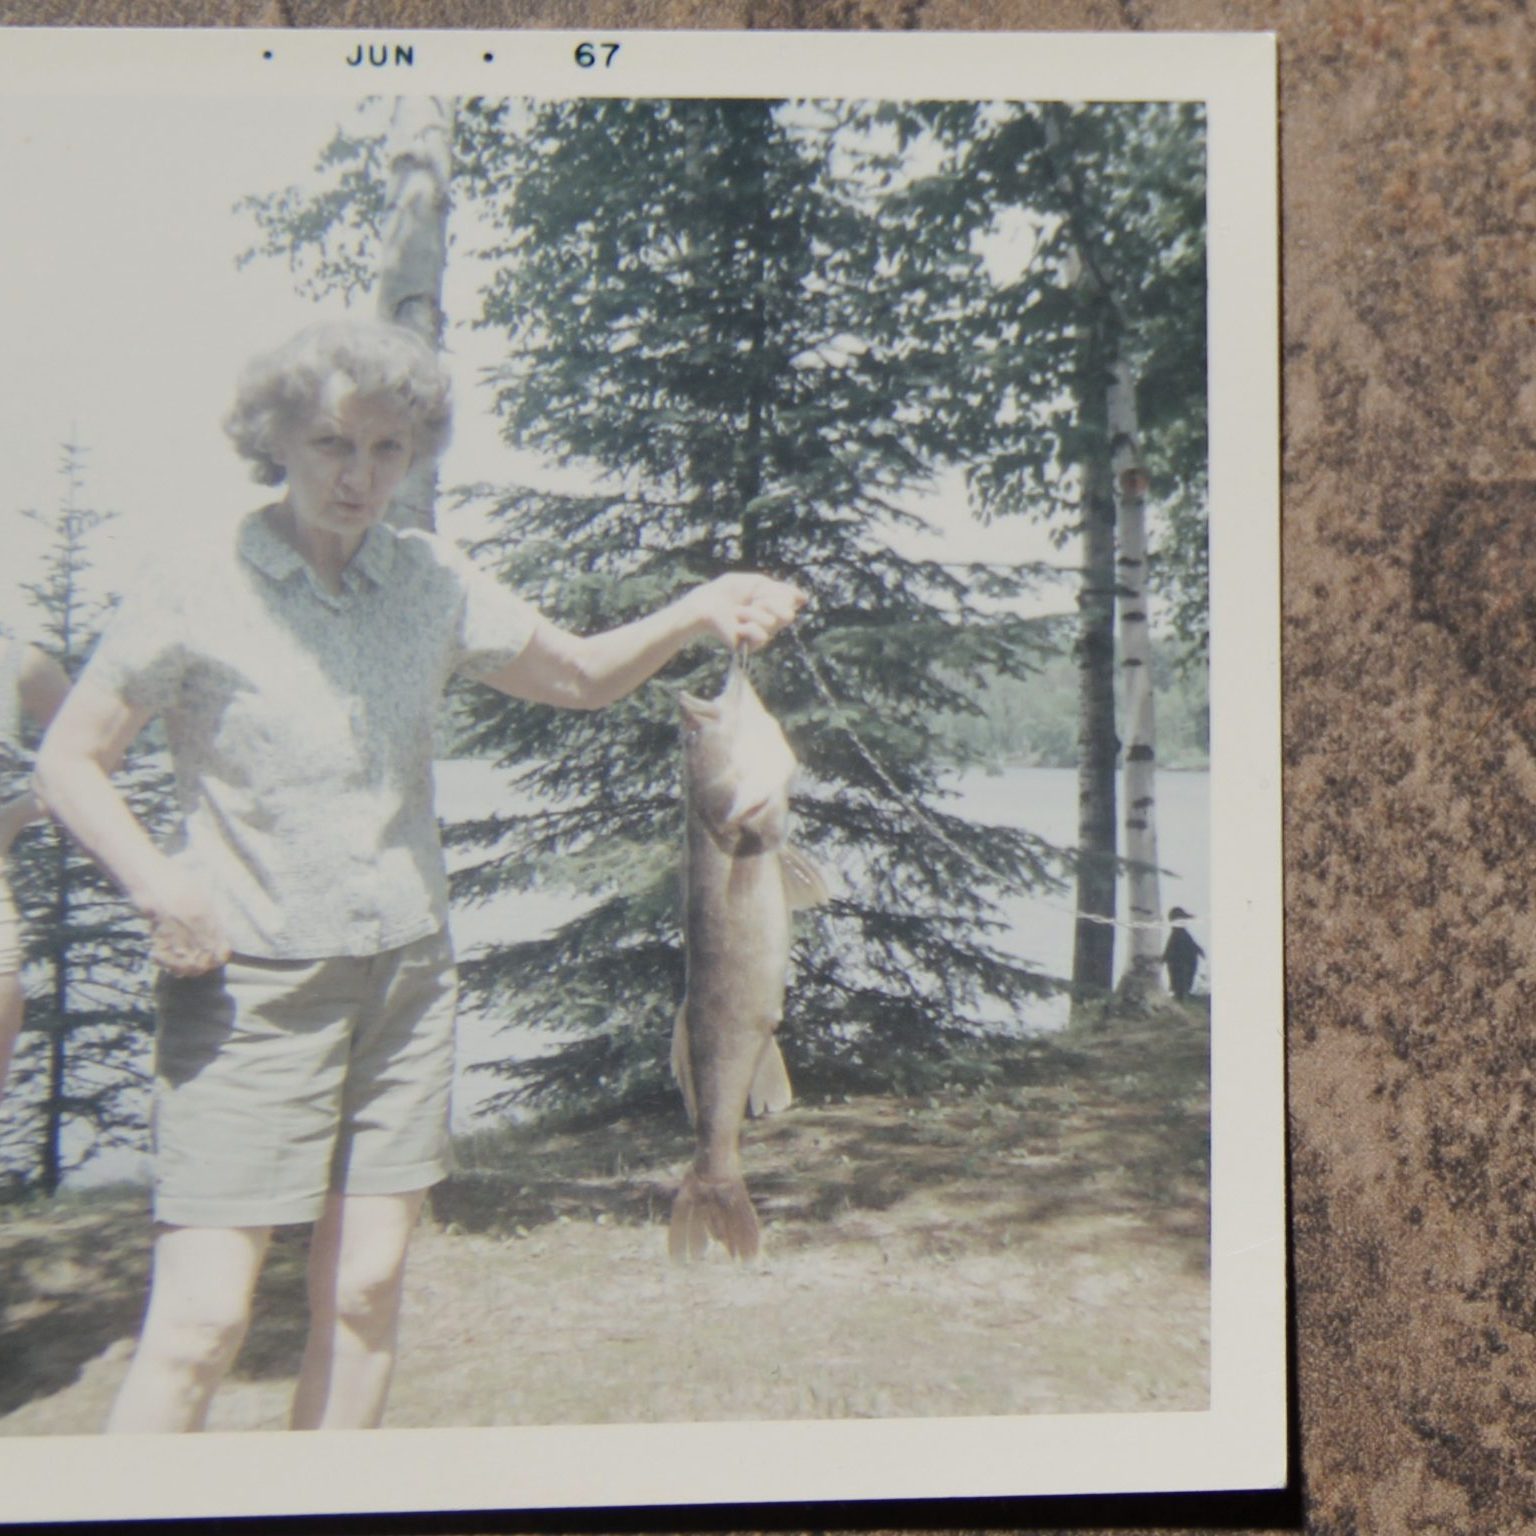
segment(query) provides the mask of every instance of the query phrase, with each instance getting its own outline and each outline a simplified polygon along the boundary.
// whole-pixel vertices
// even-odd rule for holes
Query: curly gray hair
[[[401,326],[372,320],[348,319],[311,324],[280,346],[251,360],[240,374],[235,403],[223,425],[238,453],[251,464],[253,478],[265,485],[278,485],[286,476],[274,453],[278,440],[315,413],[337,378],[346,379],[360,398],[393,400],[404,408],[411,423],[413,455],[417,461],[439,457],[450,439],[452,420],[450,380],[435,354],[415,333]]]

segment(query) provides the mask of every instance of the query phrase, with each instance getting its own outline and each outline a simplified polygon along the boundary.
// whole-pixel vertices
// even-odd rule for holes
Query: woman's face
[[[275,456],[286,470],[289,502],[300,534],[335,534],[355,546],[371,526],[381,520],[412,461],[411,428],[406,410],[391,400],[348,393],[324,398],[311,415],[281,438]]]

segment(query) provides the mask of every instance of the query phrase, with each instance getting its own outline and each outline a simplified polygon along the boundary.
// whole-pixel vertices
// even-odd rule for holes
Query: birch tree
[[[445,98],[404,96],[395,100],[385,148],[385,193],[380,231],[376,304],[378,318],[413,329],[434,351],[441,350],[444,331],[443,291],[447,257],[455,112],[453,101]],[[415,463],[397,491],[389,520],[399,527],[434,528],[437,478],[434,462]]]
[[[1115,570],[1117,582],[1124,732],[1123,795],[1131,958],[1120,985],[1121,995],[1132,1002],[1161,990],[1161,914],[1157,846],[1156,791],[1157,740],[1153,675],[1153,652],[1148,610],[1146,508],[1148,478],[1141,457],[1134,374],[1124,356],[1115,361],[1107,408],[1117,513]]]
[[[1204,133],[1200,107],[1154,103],[1080,106],[1053,102],[994,111],[971,122],[969,160],[977,180],[995,187],[994,208],[1010,206],[1032,217],[1037,234],[1033,259],[1023,273],[999,288],[987,325],[1008,343],[989,359],[986,382],[998,431],[971,477],[991,513],[1028,513],[1081,536],[1079,793],[1078,912],[1073,978],[1079,997],[1106,994],[1112,986],[1117,855],[1114,795],[1120,745],[1114,717],[1114,596],[1120,595],[1126,749],[1124,799],[1133,920],[1156,923],[1155,721],[1151,707],[1147,592],[1154,583],[1169,602],[1185,662],[1204,667],[1206,639],[1205,486],[1206,420]],[[1130,971],[1136,985],[1157,981],[1153,957],[1158,929],[1134,927]],[[1154,497],[1171,510],[1161,550],[1149,552],[1145,511]],[[1116,385],[1125,368],[1140,388]]]
[[[1078,825],[1076,903],[1072,976],[1074,1005],[1107,992],[1113,986],[1117,899],[1116,780],[1120,743],[1116,727],[1115,680],[1116,509],[1112,466],[1107,452],[1109,398],[1103,387],[1113,343],[1109,300],[1098,277],[1072,248],[1072,282],[1083,300],[1080,362],[1072,385],[1080,423],[1082,504],[1079,597],[1080,626],[1075,651],[1078,667]]]

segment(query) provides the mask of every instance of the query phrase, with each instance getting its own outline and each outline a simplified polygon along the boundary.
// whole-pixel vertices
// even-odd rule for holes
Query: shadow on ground
[[[816,1227],[860,1213],[894,1212],[935,1196],[930,1247],[1007,1248],[1052,1218],[1124,1217],[1159,1237],[1195,1245],[1202,1266],[1209,1221],[1209,1008],[1193,1006],[1054,1044],[1032,1043],[984,1090],[806,1104],[747,1127],[743,1142],[748,1182],[761,1217],[789,1229],[778,1240],[787,1246],[818,1241]],[[693,1143],[680,1111],[672,1120],[631,1120],[569,1133],[516,1129],[480,1135],[464,1144],[461,1169],[433,1193],[431,1214],[450,1229],[495,1235],[525,1232],[559,1219],[645,1224],[664,1220]]]
[[[753,1198],[780,1251],[876,1242],[889,1258],[947,1258],[1027,1249],[1031,1238],[1052,1234],[1058,1249],[1113,1232],[1119,1242],[1146,1243],[1198,1273],[1209,1264],[1209,1013],[1194,1007],[1047,1044],[1029,1041],[983,1090],[805,1104],[748,1127],[744,1155]],[[0,1416],[69,1388],[109,1349],[128,1350],[141,1322],[152,1232],[145,1191],[117,1189],[0,1209]],[[508,1237],[563,1221],[636,1226],[664,1222],[693,1141],[681,1114],[563,1132],[515,1127],[475,1135],[460,1143],[460,1171],[434,1191],[430,1214],[444,1231]],[[260,1281],[252,1329],[232,1376],[249,1381],[291,1379],[299,1368],[306,1324],[304,1267],[309,1228],[278,1229]]]
[[[104,1192],[102,1197],[62,1203],[43,1220],[29,1219],[38,1208],[32,1204],[0,1211],[0,1369],[0,1415],[73,1384],[83,1366],[118,1340],[134,1336],[141,1320],[148,1266],[148,1195],[113,1199]]]
[[[150,1265],[152,1230],[147,1190],[114,1188],[66,1197],[53,1206],[32,1201],[0,1210],[0,1416],[74,1385],[86,1365],[117,1344],[128,1350],[142,1323]],[[288,1378],[297,1373],[306,1327],[305,1264],[309,1227],[277,1229],[258,1287],[252,1328],[232,1375],[236,1379]]]

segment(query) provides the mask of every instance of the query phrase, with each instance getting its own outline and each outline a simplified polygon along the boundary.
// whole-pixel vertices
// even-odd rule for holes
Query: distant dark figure
[[[1170,933],[1162,958],[1168,972],[1169,985],[1175,1000],[1184,1001],[1191,992],[1203,950],[1185,925],[1194,916],[1175,906],[1169,913]]]

